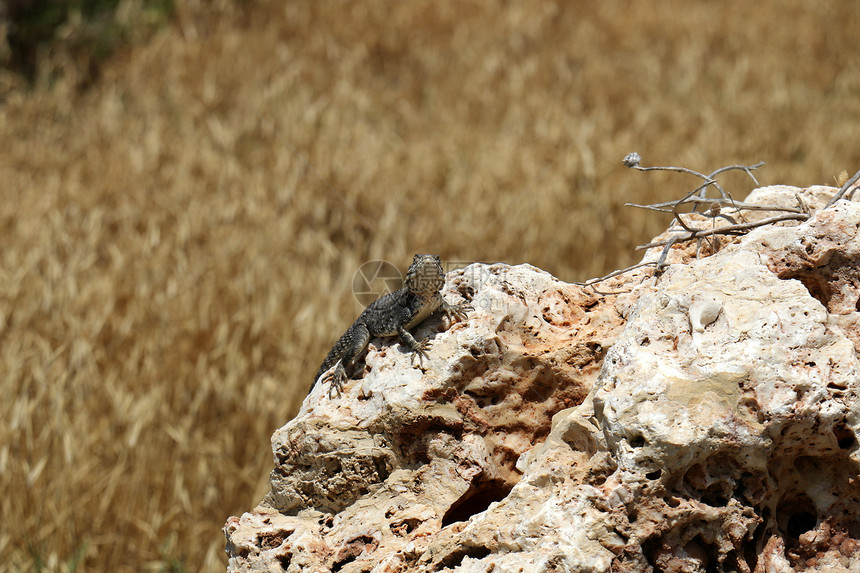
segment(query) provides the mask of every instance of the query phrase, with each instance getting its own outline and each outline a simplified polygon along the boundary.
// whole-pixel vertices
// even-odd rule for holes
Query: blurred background
[[[860,51],[856,50],[860,3],[792,0],[714,1],[380,0],[0,0],[0,492],[0,569],[7,571],[219,571],[226,565],[221,528],[227,517],[251,509],[267,491],[271,433],[295,414],[325,353],[361,310],[351,291],[353,274],[364,261],[381,259],[404,271],[415,252],[440,254],[447,261],[529,262],[567,281],[590,278],[637,261],[635,248],[663,229],[667,218],[623,207],[623,203],[671,200],[698,184],[690,176],[640,173],[622,167],[623,155],[637,150],[646,165],[679,165],[706,172],[728,164],[768,162],[757,174],[761,184],[833,184],[840,173],[860,170]],[[753,187],[743,174],[728,173],[722,181],[740,199]]]

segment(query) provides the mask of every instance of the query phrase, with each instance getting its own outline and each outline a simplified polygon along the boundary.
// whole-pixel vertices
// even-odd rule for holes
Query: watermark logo
[[[397,266],[388,261],[382,260],[374,260],[363,263],[356,271],[352,280],[352,291],[358,303],[365,308],[378,299],[403,287],[405,278]],[[481,290],[486,284],[492,281],[504,280],[505,271],[497,269],[491,270],[488,263],[476,265],[469,261],[447,261],[442,263],[444,272],[448,273],[459,269],[463,271],[465,280],[473,291]],[[425,281],[436,280],[432,277],[418,276],[418,281]],[[489,304],[491,299],[487,299],[480,304]]]
[[[365,308],[376,300],[385,295],[398,290],[403,286],[404,281],[403,276],[397,267],[388,261],[376,260],[363,263],[357,270],[353,277],[352,284],[352,290],[356,300]]]

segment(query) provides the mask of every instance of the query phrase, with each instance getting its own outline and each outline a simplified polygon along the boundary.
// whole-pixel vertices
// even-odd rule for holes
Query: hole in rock
[[[744,541],[741,546],[741,552],[746,563],[749,571],[755,571],[757,566],[760,552],[760,548],[764,546],[764,536],[767,528],[761,524],[757,524],[752,532],[751,538]]]
[[[652,567],[653,571],[661,571],[661,569],[657,567],[657,557],[659,556],[659,552],[663,549],[663,541],[662,537],[655,537],[649,539],[642,543],[641,547],[643,555],[650,566]]]
[[[749,568],[746,557],[741,555],[738,550],[729,550],[726,554],[722,567],[724,571],[754,571],[754,568]]]
[[[844,449],[850,449],[855,446],[857,441],[854,432],[843,423],[839,423],[834,427],[833,432],[838,444],[839,448]]]
[[[443,527],[456,522],[467,521],[471,516],[486,510],[491,503],[505,499],[513,487],[503,482],[493,481],[478,484],[469,490],[449,508],[443,517],[442,523]]]
[[[672,508],[676,508],[680,506],[680,500],[674,497],[668,496],[664,498],[664,502],[670,507]]]
[[[783,270],[777,275],[782,279],[795,279],[801,282],[813,297],[820,301],[831,313],[846,314],[853,309],[860,309],[860,302],[856,298],[860,289],[860,274],[858,270],[860,266],[860,257],[855,256],[846,256],[844,252],[836,252],[826,260],[812,261],[783,261],[782,266]],[[813,266],[817,264],[822,266]]]
[[[235,551],[235,555],[243,559],[247,559],[248,558],[250,554],[250,550],[249,550],[245,548],[240,548]]]
[[[832,296],[832,289],[825,278],[813,272],[807,271],[801,271],[799,272],[790,272],[780,275],[779,278],[784,279],[795,279],[802,283],[812,297],[818,300],[825,308],[829,308],[829,303]]]
[[[448,436],[458,441],[462,439],[462,428],[451,428],[438,423],[431,419],[422,419],[410,424],[404,424],[393,441],[400,446],[400,454],[403,460],[408,460],[409,464],[421,465],[430,463],[431,457],[429,448],[433,440],[440,438],[448,440]],[[392,469],[394,465],[385,467]],[[386,475],[390,475],[390,470]]]
[[[479,394],[470,390],[463,391],[463,396],[467,396],[472,399],[479,408],[486,408],[494,405],[498,405],[502,398],[499,393],[487,394]]]
[[[288,554],[278,556],[277,559],[281,567],[286,572],[291,563],[292,553],[286,553]]]
[[[348,541],[342,550],[340,559],[332,564],[331,571],[333,572],[340,571],[346,565],[354,561],[364,553],[372,553],[378,546],[378,541],[370,536],[362,535]]]
[[[699,560],[704,567],[705,573],[719,573],[721,569],[716,557],[719,553],[717,547],[706,541],[701,534],[697,534],[685,547],[686,553],[695,559]]]
[[[635,448],[639,448],[644,446],[646,442],[644,436],[640,435],[630,437],[629,442],[630,446]]]
[[[760,409],[759,404],[757,400],[753,398],[744,398],[739,401],[739,405],[745,407],[749,411],[750,415],[755,417],[759,422],[763,421],[760,415]]]
[[[813,512],[801,511],[793,514],[789,518],[787,526],[788,534],[798,538],[804,533],[813,529],[817,522],[817,517]]]
[[[722,573],[736,569],[726,569],[718,558],[720,552],[717,544],[707,541],[700,532],[681,546],[676,534],[671,531],[661,537],[654,537],[641,544],[643,556],[654,572],[665,572],[680,573],[685,572],[716,573]],[[733,551],[728,551],[725,556],[725,562],[737,561],[737,557],[732,557]],[[643,570],[638,567],[630,571],[638,571]]]
[[[702,502],[712,507],[724,507],[728,504],[728,500],[723,491],[722,484],[716,483],[707,487],[703,493],[701,499]]]
[[[796,541],[802,534],[815,528],[817,521],[817,511],[811,500],[805,494],[798,497],[786,500],[779,505],[777,509],[777,524],[779,529],[786,538],[787,541],[791,540]]]
[[[650,480],[656,480],[660,478],[662,474],[662,470],[654,470],[656,471],[649,472],[645,474],[645,477]]]
[[[467,301],[469,301],[473,298],[476,291],[474,287],[466,283],[459,283],[456,288],[459,294]]]
[[[827,385],[827,389],[835,390],[834,394],[837,398],[841,396],[841,392],[845,390],[847,386],[841,381],[837,382],[833,381],[829,381]]]
[[[281,531],[264,534],[257,534],[257,545],[264,550],[272,549],[280,546],[287,537],[293,533],[292,531]]]
[[[396,522],[391,523],[389,527],[394,534],[400,537],[403,537],[409,534],[417,528],[421,524],[421,520],[416,518],[407,518]]]
[[[475,559],[481,559],[489,555],[491,552],[488,548],[482,547],[467,547],[467,548],[456,550],[441,560],[435,570],[451,569],[459,567],[462,563],[466,556]]]
[[[343,559],[337,562],[332,564],[331,571],[336,572],[340,571],[344,566],[354,561],[357,556],[350,554]]]
[[[765,487],[762,481],[762,476],[754,475],[750,472],[743,472],[738,480],[736,480],[733,495],[739,501],[751,505],[756,505],[760,503],[765,494]]]
[[[322,527],[324,529],[330,529],[333,525],[334,520],[334,516],[330,514],[326,514],[319,518],[318,522]]]

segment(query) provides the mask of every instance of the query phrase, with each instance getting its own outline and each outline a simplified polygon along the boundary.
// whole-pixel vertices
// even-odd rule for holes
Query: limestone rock
[[[396,342],[373,340],[361,371],[347,384],[341,398],[329,399],[323,386],[314,389],[297,417],[273,435],[272,491],[258,508],[226,523],[230,571],[466,571],[711,572],[860,571],[860,485],[858,441],[860,418],[857,314],[860,297],[860,204],[844,201],[820,211],[835,189],[772,187],[758,190],[746,201],[820,209],[806,223],[781,223],[712,244],[710,257],[692,245],[677,245],[670,255],[671,266],[658,278],[643,269],[600,284],[600,293],[564,283],[531,266],[473,265],[449,275],[444,295],[451,302],[468,299],[475,309],[465,322],[447,326],[440,318],[425,324],[415,336],[431,340],[430,359],[422,372]]]

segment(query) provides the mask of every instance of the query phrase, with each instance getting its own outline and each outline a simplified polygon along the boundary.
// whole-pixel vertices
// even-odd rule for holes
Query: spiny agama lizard
[[[440,292],[444,285],[445,277],[439,256],[416,254],[407,272],[404,287],[381,297],[368,306],[329,352],[319,369],[310,390],[320,381],[325,382],[330,380],[329,397],[335,392],[338,396],[347,379],[347,368],[351,367],[373,337],[388,337],[397,335],[412,352],[412,363],[417,355],[423,369],[423,359],[427,357],[428,341],[418,342],[408,331],[418,325],[440,308],[448,316],[463,320],[466,316],[466,311],[473,308],[467,303],[452,305],[444,300]]]

